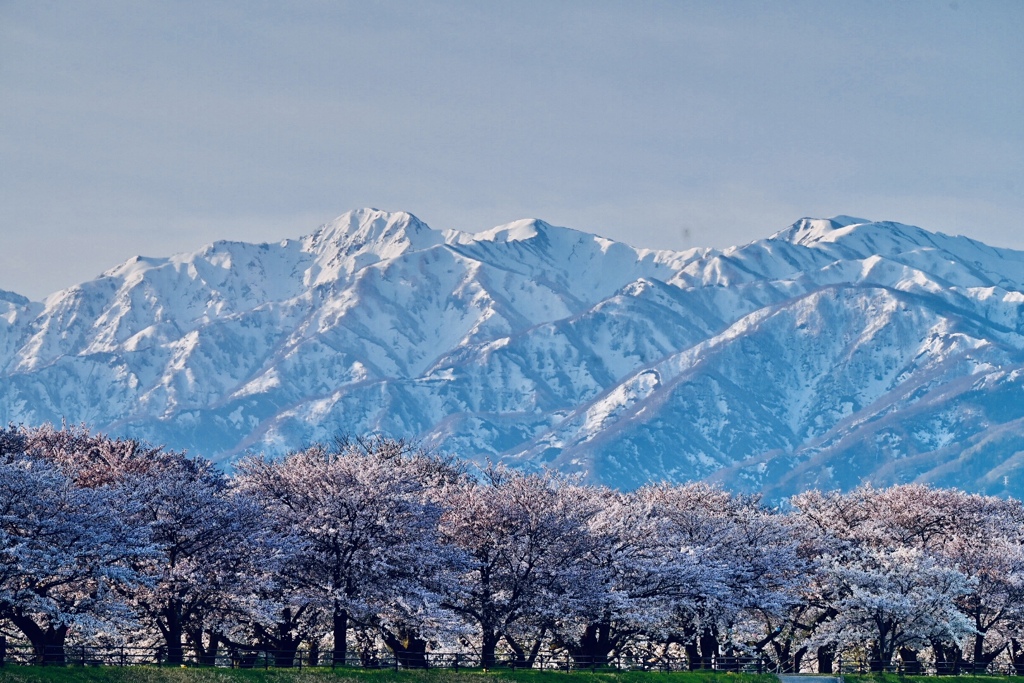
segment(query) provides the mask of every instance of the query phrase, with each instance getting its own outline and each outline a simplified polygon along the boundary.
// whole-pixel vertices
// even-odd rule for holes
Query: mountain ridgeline
[[[806,489],[921,482],[994,494],[1024,496],[1024,253],[894,223],[849,218],[804,219],[766,239],[726,250],[650,251],[531,219],[476,233],[433,230],[410,214],[366,209],[345,214],[307,237],[270,244],[221,242],[168,258],[136,258],[37,303],[0,290],[0,421],[82,423],[111,434],[137,437],[225,462],[247,451],[281,453],[341,434],[383,433],[466,458],[587,473],[589,480],[629,490],[650,481],[706,480],[776,498]]]

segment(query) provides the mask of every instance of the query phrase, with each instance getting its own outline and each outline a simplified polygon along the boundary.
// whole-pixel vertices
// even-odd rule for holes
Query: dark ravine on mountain
[[[804,219],[766,239],[724,250],[653,251],[528,219],[475,234],[433,230],[410,214],[363,210],[347,213],[304,238],[271,244],[220,242],[170,258],[137,257],[91,280],[36,302],[0,291],[0,421],[81,423],[106,433],[137,437],[225,462],[246,451],[279,453],[339,434],[383,433],[470,458],[586,472],[589,480],[627,489],[652,481],[708,480],[774,498],[812,487],[825,489],[916,481],[1021,497],[1024,485],[1024,253],[900,224],[851,218]]]

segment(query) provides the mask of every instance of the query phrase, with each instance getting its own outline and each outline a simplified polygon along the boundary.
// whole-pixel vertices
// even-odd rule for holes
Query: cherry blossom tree
[[[803,566],[797,554],[797,545],[777,515],[762,507],[757,499],[731,494],[719,488],[703,484],[672,486],[662,484],[642,488],[637,494],[650,508],[651,527],[649,532],[668,553],[679,554],[675,564],[691,577],[690,582],[665,596],[671,603],[672,616],[667,626],[666,641],[682,646],[693,668],[711,667],[713,658],[723,657],[726,662],[736,656],[738,643],[729,634],[755,611],[779,615],[791,601],[793,588]],[[690,571],[688,563],[694,565],[698,571]]]
[[[588,532],[589,521],[596,512],[593,499],[584,488],[554,473],[527,474],[492,465],[485,471],[482,481],[469,483],[452,492],[439,525],[444,541],[465,553],[469,560],[459,590],[444,604],[472,623],[479,634],[482,667],[494,666],[497,645],[503,638],[515,654],[517,666],[531,666],[555,621],[592,597],[595,587],[585,559],[595,550],[594,538]]]
[[[888,666],[903,648],[917,649],[934,641],[955,640],[972,632],[970,621],[956,608],[956,598],[970,591],[970,580],[955,568],[943,565],[940,561],[918,549],[904,547],[884,550],[867,550],[855,560],[838,563],[831,568],[830,576],[841,588],[842,597],[835,604],[836,616],[822,625],[817,637],[845,645],[867,643],[869,666],[876,671]]]
[[[702,564],[700,555],[690,547],[676,543],[664,518],[662,503],[672,487],[662,486],[626,493],[596,488],[589,489],[596,511],[589,521],[588,529],[595,545],[589,556],[580,558],[586,565],[592,587],[589,599],[576,605],[575,613],[569,613],[556,621],[555,643],[567,649],[578,663],[584,666],[601,666],[608,663],[613,652],[625,652],[632,643],[644,640],[665,640],[671,630],[670,622],[684,602],[696,610],[694,586],[703,586],[718,579],[714,568]]]
[[[248,457],[230,477],[206,461],[130,439],[113,439],[78,426],[0,428],[0,627],[29,639],[38,659],[61,660],[68,639],[145,638],[162,643],[166,661],[182,662],[189,647],[200,662],[213,663],[224,646],[238,659],[272,650],[279,666],[291,666],[302,643],[317,647],[332,636],[335,663],[344,663],[351,643],[368,662],[385,646],[404,667],[426,667],[428,649],[476,637],[484,666],[493,666],[502,642],[520,667],[533,665],[542,646],[562,647],[581,665],[606,665],[613,655],[644,647],[655,656],[684,651],[693,667],[727,667],[744,653],[772,659],[781,670],[799,672],[814,655],[820,672],[831,672],[835,656],[847,649],[867,652],[875,669],[899,660],[906,671],[918,671],[929,658],[940,673],[985,667],[1002,655],[1024,666],[1024,510],[1020,502],[918,485],[797,494],[785,514],[708,484],[650,485],[626,494],[548,472],[532,474],[492,465],[474,479],[460,461],[428,455],[402,441],[374,437],[315,446],[279,459]]]
[[[973,627],[967,654],[972,669],[983,670],[1011,645],[1024,619],[1024,509],[1019,501],[969,494],[954,490],[936,491],[950,520],[949,530],[936,545],[936,555],[972,579],[972,589],[957,598],[957,606],[971,622]],[[944,673],[956,673],[961,667],[959,660],[963,654],[957,641],[936,641],[932,643],[937,669]]]
[[[182,663],[186,636],[202,661],[214,661],[226,622],[239,617],[238,609],[245,601],[238,598],[257,591],[268,563],[273,567],[273,543],[264,533],[262,508],[252,499],[229,491],[226,477],[206,460],[188,458],[178,452],[162,452],[147,459],[146,470],[122,473],[119,482],[137,504],[132,521],[147,532],[156,554],[137,565],[137,570],[148,579],[147,584],[129,594],[130,603],[145,621],[157,629],[165,644],[167,662]]]
[[[138,618],[155,629],[164,643],[167,661],[178,664],[184,660],[183,642],[188,639],[200,662],[212,663],[221,640],[218,633],[236,613],[257,576],[266,576],[255,570],[254,555],[270,538],[261,531],[261,512],[254,502],[228,492],[226,475],[206,460],[194,459],[131,439],[113,439],[81,427],[55,428],[48,425],[33,429],[19,428],[24,451],[35,459],[52,464],[73,481],[76,489],[107,497],[107,508],[135,533],[138,551],[130,568],[145,581],[120,591]],[[268,567],[264,553],[262,568]]]
[[[445,476],[439,461],[420,454],[403,442],[381,439],[338,442],[332,450],[319,444],[281,459],[251,458],[238,463],[238,488],[257,497],[270,513],[276,530],[295,539],[282,569],[293,604],[311,603],[329,613],[334,645],[334,663],[345,664],[351,624],[384,628],[400,621],[405,631],[389,641],[410,666],[416,660],[422,663],[426,642],[416,634],[417,613],[429,612],[428,606],[437,604],[436,589],[430,582],[443,574],[449,553],[438,544],[437,525],[442,507],[427,489]]]
[[[942,556],[943,548],[955,542],[958,499],[945,491],[909,484],[880,490],[865,485],[847,494],[810,492],[793,497],[793,504],[809,529],[816,529],[828,601],[827,618],[819,623],[811,642],[836,646],[865,645],[873,668],[887,667],[897,654],[910,671],[919,668],[918,649],[931,645],[939,662],[943,661],[943,643],[955,642],[973,630],[957,604],[974,591],[976,581]]]
[[[53,461],[25,452],[32,432],[15,428],[0,431],[0,619],[7,619],[30,641],[36,658],[41,661],[64,662],[64,645],[73,628],[84,634],[113,627],[129,618],[112,589],[138,590],[139,580],[131,566],[148,553],[147,539],[125,523],[116,494],[107,487],[87,488],[80,486]]]

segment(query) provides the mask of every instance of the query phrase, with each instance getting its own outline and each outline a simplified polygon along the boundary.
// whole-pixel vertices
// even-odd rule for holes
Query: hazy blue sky
[[[476,230],[528,216],[652,247],[724,246],[766,236],[802,216],[854,215],[912,223],[936,231],[965,234],[1002,246],[1024,246],[1024,2],[552,2],[153,2],[64,2],[0,0],[0,286],[37,298],[95,275],[135,254],[168,255],[221,238],[268,242],[304,234],[348,209],[366,206],[413,212],[436,228]]]

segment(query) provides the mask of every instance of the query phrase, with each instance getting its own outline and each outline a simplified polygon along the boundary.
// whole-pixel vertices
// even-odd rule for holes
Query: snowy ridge
[[[1024,494],[1024,437],[1024,253],[889,222],[877,223],[858,218],[804,219],[764,240],[722,250],[657,251],[641,249],[536,220],[519,221],[478,233],[434,230],[410,214],[366,209],[347,213],[306,237],[269,244],[220,242],[167,258],[138,257],[38,303],[0,291],[0,419],[6,422],[83,421],[102,431],[137,436],[223,460],[250,449],[280,452],[341,433],[384,432],[468,457],[585,471],[596,481],[629,488],[653,480],[716,479],[732,487],[780,495],[810,486],[849,487],[863,480],[952,483],[990,493]]]

